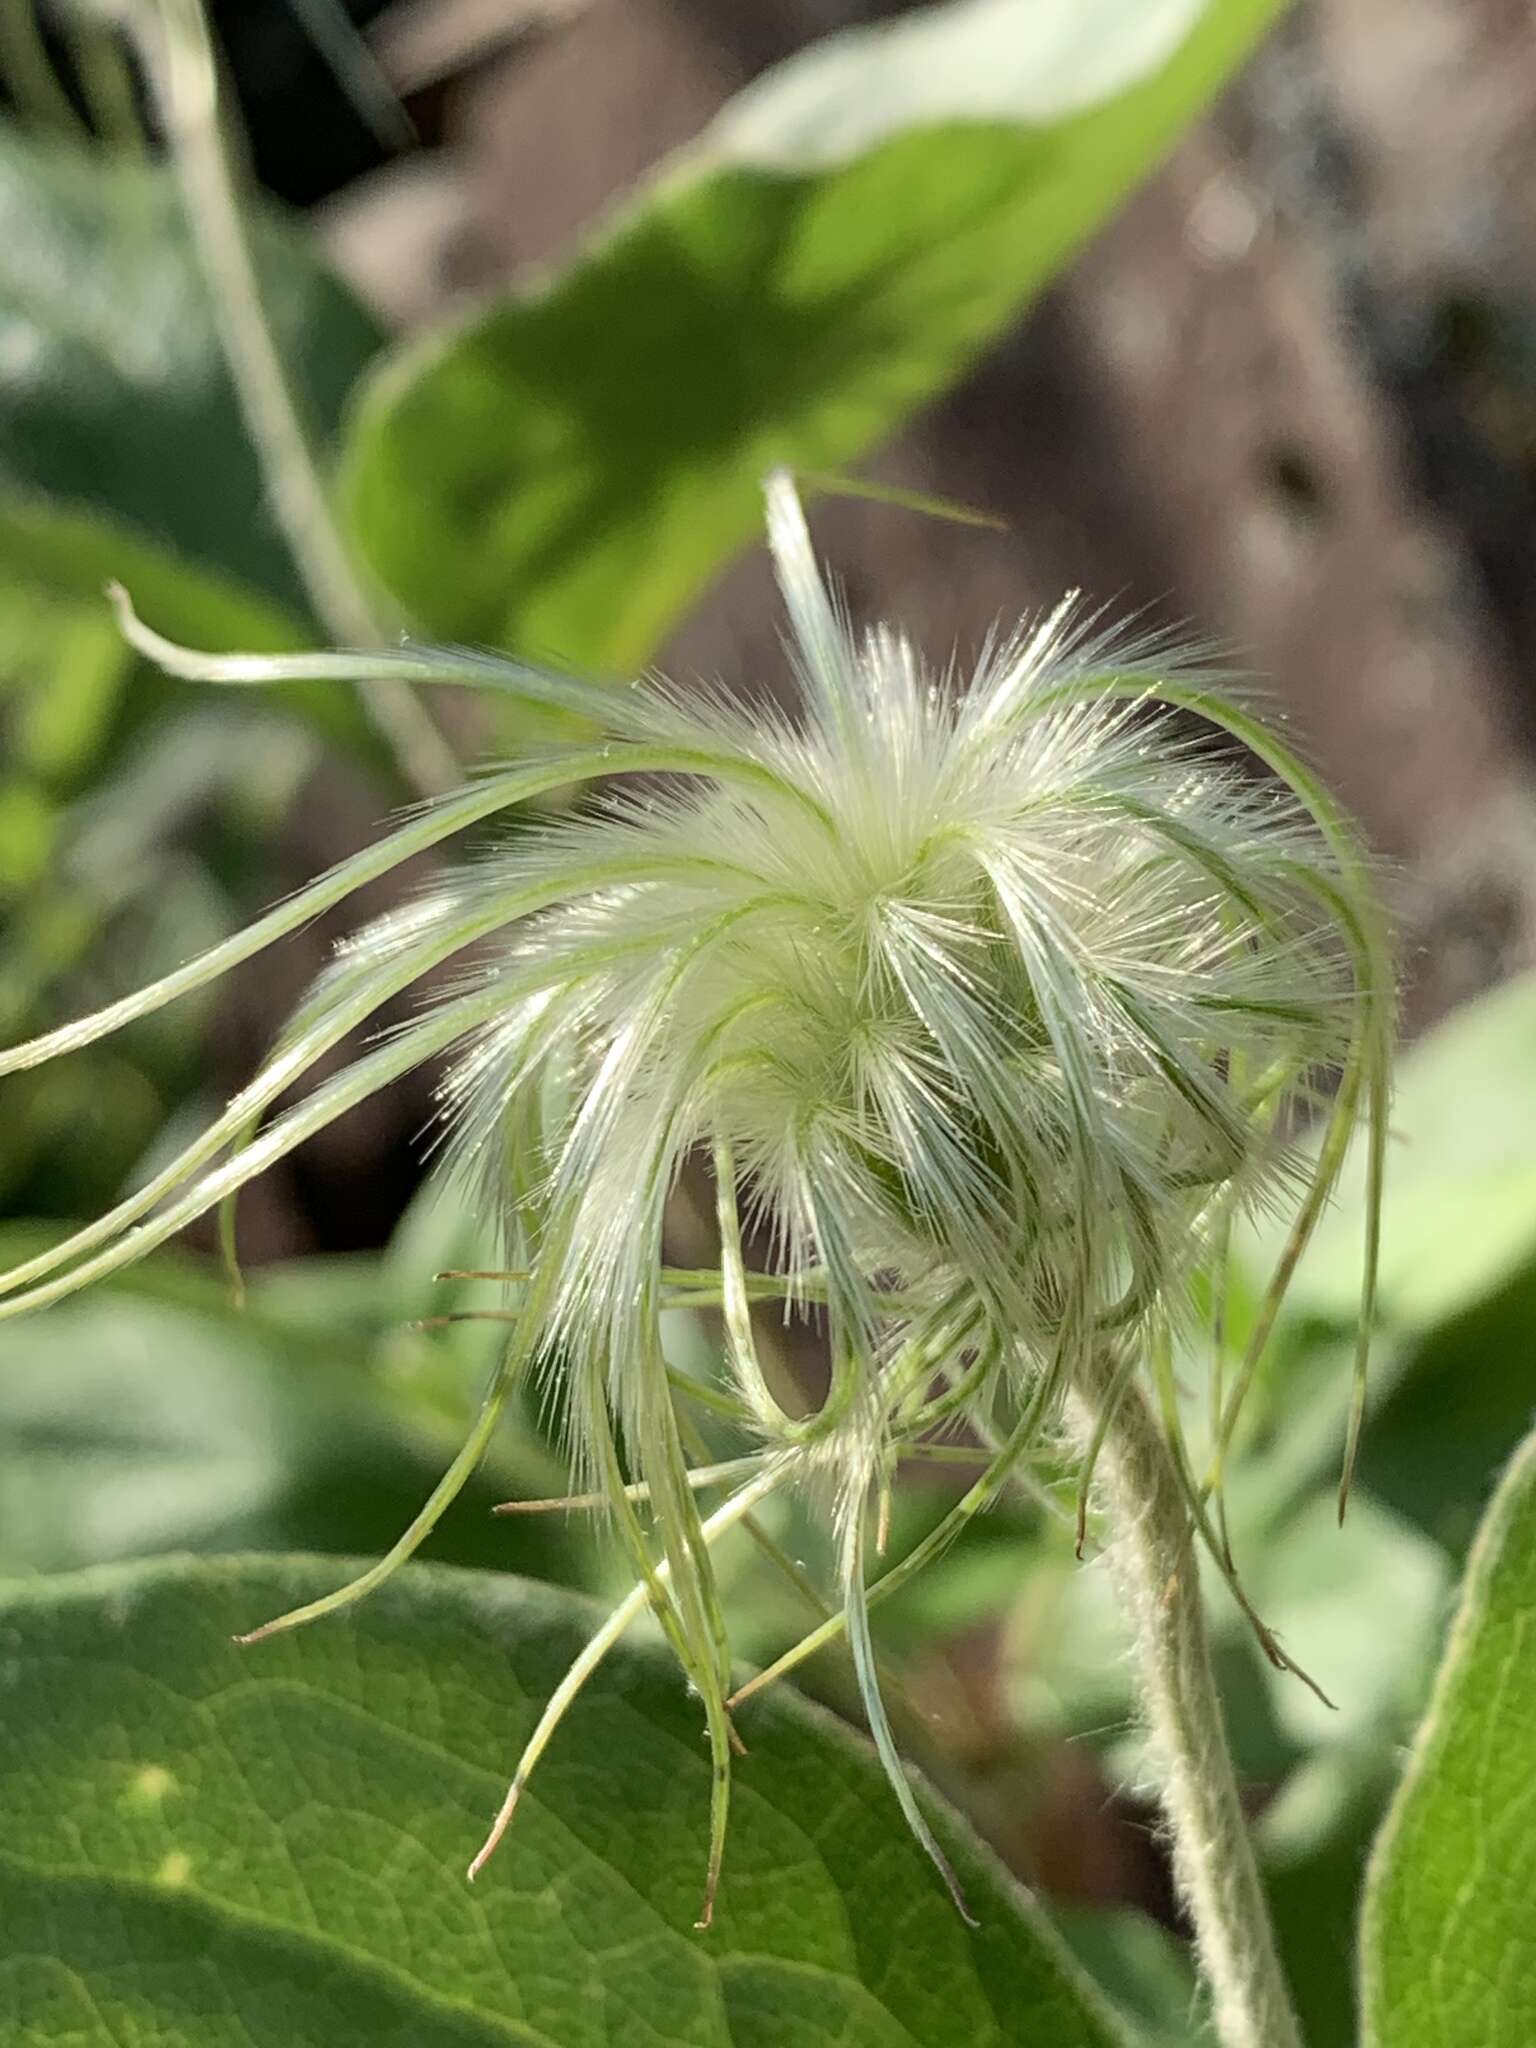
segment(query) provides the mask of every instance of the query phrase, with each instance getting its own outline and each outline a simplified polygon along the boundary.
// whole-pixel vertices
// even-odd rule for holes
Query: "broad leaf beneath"
[[[749,2040],[786,2048],[1108,2047],[1114,2032],[1028,1904],[951,1816],[934,1816],[982,1925],[971,1931],[954,1914],[865,1750],[821,1715],[782,1697],[745,1713],[735,1820],[720,1911],[708,1934],[695,1934],[709,1781],[697,1710],[665,1662],[637,1647],[612,1658],[553,1746],[499,1856],[473,1890],[462,1877],[520,1743],[595,1618],[586,1603],[507,1579],[415,1566],[348,1618],[242,1652],[228,1636],[336,1583],[335,1562],[263,1560],[114,1569],[10,1587],[0,1607],[6,1830],[0,1853],[0,2035],[27,2048],[111,2042],[181,2048],[425,2048],[507,2042],[535,2048],[730,2048]]]
[[[951,0],[951,4],[826,40],[758,79],[565,270],[385,362],[364,390],[342,472],[354,532],[385,582],[432,632],[598,667],[641,663],[713,573],[758,531],[760,477],[776,462],[820,470],[852,462],[953,381],[1157,160],[1275,15],[1274,0]]]

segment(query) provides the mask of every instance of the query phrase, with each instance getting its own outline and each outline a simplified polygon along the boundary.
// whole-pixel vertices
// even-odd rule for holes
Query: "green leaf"
[[[0,311],[7,339],[0,365],[0,489],[107,514],[145,542],[302,609],[302,591],[272,516],[221,352],[173,182],[167,173],[37,141],[0,122]],[[308,426],[322,448],[333,442],[346,394],[381,339],[369,315],[318,263],[303,238],[272,214],[255,222],[257,261],[275,334],[297,383]],[[0,569],[6,565],[6,540],[0,523]]]
[[[1506,1283],[1519,1268],[1536,1258],[1536,974],[1525,974],[1460,1009],[1408,1053],[1398,1070],[1382,1219],[1379,1311],[1387,1327],[1417,1333],[1462,1313]],[[1354,1148],[1330,1210],[1297,1272],[1290,1301],[1293,1312],[1338,1324],[1352,1324],[1358,1304],[1365,1171],[1364,1146]]]
[[[171,682],[128,653],[103,587],[114,580],[128,588],[140,617],[167,636],[210,651],[287,652],[314,645],[315,633],[302,614],[218,568],[178,553],[100,508],[71,505],[7,488],[0,478],[0,589],[9,584],[36,604],[68,614],[76,633],[121,649],[135,676],[129,698],[137,725],[166,707],[208,703],[205,687]],[[394,766],[352,693],[321,684],[282,684],[263,694],[264,716],[281,709],[299,718],[317,734],[394,778]]]
[[[1075,1955],[1130,2022],[1137,2048],[1209,2048],[1212,2041],[1206,2000],[1198,1984],[1186,1947],[1145,1914],[1131,1909],[1073,1905],[1054,1909],[1052,1918]]]
[[[1258,1822],[1257,1836],[1273,1923],[1307,2048],[1357,2048],[1355,1931],[1367,1853],[1389,1796],[1399,1755],[1397,1744],[1374,1738],[1364,1743],[1340,1742],[1318,1751],[1294,1770]]]
[[[1379,1377],[1380,1405],[1369,1424],[1360,1466],[1363,1481],[1377,1497],[1424,1528],[1455,1558],[1464,1556],[1476,1532],[1479,1511],[1493,1477],[1522,1441],[1531,1422],[1532,1390],[1525,1364],[1536,1319],[1536,1264],[1527,1264],[1512,1280],[1443,1325],[1387,1351]]]
[[[0,494],[0,570],[22,584],[91,602],[121,641],[112,612],[103,595],[103,585],[114,579],[127,586],[141,615],[166,635],[215,651],[285,652],[310,645],[313,637],[299,616],[226,574],[177,555],[99,509],[84,509],[8,490]]]
[[[1481,1494],[1530,1426],[1531,1396],[1525,1377],[1508,1366],[1526,1347],[1536,1300],[1536,975],[1530,973],[1466,1006],[1410,1051],[1400,1065],[1382,1223],[1381,1328],[1373,1348],[1369,1410],[1357,1474],[1358,1484],[1459,1556],[1472,1538]],[[1234,1502],[1265,1494],[1274,1515],[1337,1469],[1350,1389],[1349,1357],[1357,1308],[1363,1203],[1363,1160],[1356,1156],[1310,1251],[1298,1267],[1290,1306],[1261,1377],[1253,1439],[1230,1483]],[[1236,1316],[1230,1333],[1239,1349],[1245,1332]]]
[[[1373,1853],[1363,1919],[1361,1984],[1367,2048],[1524,2048],[1536,2037],[1536,1831],[1531,1822],[1536,1770],[1536,1440],[1533,1435],[1512,1462],[1484,1519],[1429,1710],[1391,1812]]]
[[[63,1569],[167,1549],[384,1550],[412,1519],[467,1429],[482,1375],[380,1313],[380,1261],[311,1261],[252,1274],[248,1308],[232,1309],[221,1282],[199,1262],[165,1256],[35,1322],[0,1329],[0,1575]],[[587,1576],[586,1528],[552,1516],[493,1520],[490,1507],[510,1495],[556,1490],[548,1457],[530,1436],[510,1425],[433,1540],[435,1556],[565,1579]],[[0,1239],[0,1268],[39,1248],[43,1234],[11,1228]]]
[[[0,1856],[0,2031],[23,2048],[150,2040],[163,2048],[440,2048],[620,2048],[765,2042],[791,2048],[953,2048],[953,2043],[1107,2048],[1115,2033],[1038,1916],[951,1815],[934,1814],[982,1924],[969,1930],[950,1909],[864,1747],[792,1697],[766,1701],[741,1718],[746,1742],[723,1891],[713,1930],[695,1933],[710,1779],[695,1704],[655,1652],[626,1647],[610,1659],[556,1740],[496,1860],[472,1891],[462,1877],[522,1738],[595,1620],[587,1604],[502,1578],[414,1566],[346,1618],[242,1652],[229,1635],[335,1583],[335,1567],[302,1560],[160,1564],[10,1588],[0,1606],[7,1735],[7,1824]]]
[[[1064,0],[956,0],[815,45],[750,86],[562,272],[396,355],[366,385],[343,464],[343,489],[354,530],[383,580],[433,632],[622,670],[643,661],[714,572],[760,528],[759,479],[775,462],[815,470],[852,463],[954,380],[1160,157],[1278,11],[1272,0]]]
[[[0,643],[6,650],[0,670],[0,712],[5,718],[9,783],[56,795],[79,786],[86,779],[110,732],[127,675],[134,666],[133,654],[102,609],[36,586],[0,580]]]
[[[1239,1561],[1250,1555],[1249,1590],[1267,1623],[1330,1695],[1331,1709],[1291,1674],[1263,1665],[1278,1725],[1299,1748],[1359,1741],[1384,1728],[1394,1737],[1420,1704],[1451,1577],[1445,1553],[1416,1529],[1363,1494],[1352,1502],[1344,1526],[1338,1524],[1335,1489],[1330,1488],[1263,1528],[1261,1549],[1254,1543],[1238,1548]]]

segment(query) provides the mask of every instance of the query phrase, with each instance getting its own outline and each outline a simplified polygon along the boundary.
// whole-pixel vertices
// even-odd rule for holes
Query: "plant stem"
[[[1098,1489],[1109,1515],[1105,1553],[1133,1633],[1135,1663],[1171,1845],[1175,1878],[1194,1927],[1200,1963],[1213,1993],[1215,2030],[1223,2048],[1300,2048],[1301,2035],[1286,1984],[1230,1755],[1208,1647],[1190,1519],[1167,1446],[1139,1383],[1116,1389],[1114,1360],[1098,1355],[1078,1374],[1070,1405],[1073,1427],[1083,1443],[1090,1441],[1107,1399],[1117,1400],[1098,1464]]]
[[[217,64],[201,0],[155,0],[129,10],[162,118],[194,243],[236,393],[264,473],[274,512],[315,613],[331,637],[350,646],[378,645],[384,637],[339,533],[289,379],[266,315],[221,117]],[[454,754],[406,684],[377,679],[361,687],[365,707],[409,784],[420,794],[437,793],[461,780]]]

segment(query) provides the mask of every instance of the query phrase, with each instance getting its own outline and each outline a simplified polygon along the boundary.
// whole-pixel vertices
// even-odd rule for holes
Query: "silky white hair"
[[[577,1482],[606,1500],[650,1604],[703,1703],[716,1764],[709,1899],[723,1848],[730,1765],[730,1654],[711,1562],[713,1538],[777,1486],[806,1482],[830,1515],[841,1565],[839,1599],[872,1728],[904,1812],[948,1876],[898,1761],[877,1688],[867,1615],[865,1519],[898,1457],[962,1425],[992,1460],[955,1514],[974,1512],[1042,1441],[1086,1359],[1167,1380],[1169,1344],[1202,1274],[1217,1288],[1234,1215],[1280,1209],[1294,1218],[1243,1364],[1214,1404],[1212,1478],[1196,1481],[1173,1399],[1161,1403],[1196,1527],[1210,1539],[1207,1501],[1285,1287],[1363,1113],[1373,1128],[1361,1333],[1368,1333],[1393,1004],[1391,951],[1365,859],[1327,795],[1263,724],[1158,640],[1107,633],[1072,605],[991,645],[967,684],[951,688],[888,626],[857,636],[819,574],[795,489],[782,473],[768,483],[768,525],[804,707],[800,722],[650,680],[611,690],[487,656],[404,649],[360,656],[210,657],[170,646],[121,608],[133,641],[175,672],[225,684],[314,677],[470,682],[577,715],[587,732],[433,803],[236,937],[138,995],[0,1057],[0,1072],[66,1052],[212,978],[409,856],[538,795],[590,783],[597,792],[561,816],[542,815],[340,947],[260,1073],[181,1156],[109,1215],[0,1279],[0,1316],[44,1305],[141,1256],[380,1086],[448,1052],[439,1098],[442,1160],[496,1222],[519,1289],[497,1378],[465,1451],[395,1552],[357,1585],[269,1626],[287,1626],[353,1598],[413,1551],[482,1452],[509,1390],[527,1374],[559,1376]],[[681,1385],[662,1354],[659,1315],[680,1293],[663,1264],[663,1215],[685,1159],[702,1150],[714,1164],[726,1345],[712,1401],[749,1441],[725,1507],[701,1521]],[[760,1360],[750,1301],[769,1295],[822,1308],[832,1367],[819,1412],[789,1413]],[[460,955],[471,963],[427,1007],[261,1129],[273,1102],[390,998]],[[1321,1105],[1322,1142],[1299,1150],[1293,1133]],[[743,1239],[767,1251],[749,1275]]]

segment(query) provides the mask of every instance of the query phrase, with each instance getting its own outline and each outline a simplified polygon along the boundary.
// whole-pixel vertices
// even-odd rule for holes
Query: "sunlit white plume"
[[[991,647],[964,688],[937,678],[894,629],[855,634],[820,578],[793,486],[781,475],[768,485],[768,523],[804,706],[798,720],[649,682],[611,690],[460,652],[217,658],[173,648],[123,613],[134,641],[175,672],[221,683],[375,676],[478,684],[580,715],[592,732],[439,800],[238,936],[150,989],[4,1057],[11,1069],[69,1050],[209,979],[406,858],[512,806],[583,783],[595,792],[560,816],[543,815],[346,944],[263,1069],[206,1134],[112,1215],[4,1277],[0,1315],[41,1306],[144,1254],[370,1093],[441,1055],[444,1156],[497,1218],[516,1287],[500,1369],[469,1443],[411,1531],[365,1580],[270,1627],[312,1618],[365,1590],[414,1549],[483,1452],[508,1393],[526,1375],[559,1376],[579,1485],[605,1497],[636,1570],[636,1589],[560,1691],[525,1757],[492,1841],[573,1690],[627,1621],[651,1607],[702,1701],[716,1767],[708,1900],[722,1857],[730,1767],[730,1654],[710,1557],[714,1540],[775,1488],[805,1482],[830,1517],[840,1563],[839,1614],[812,1641],[846,1628],[876,1741],[911,1824],[944,1867],[899,1765],[876,1687],[867,1604],[933,1552],[1046,1442],[1067,1389],[1145,1371],[1157,1383],[1192,1518],[1231,1579],[1207,1513],[1238,1411],[1294,1263],[1331,1189],[1350,1130],[1368,1110],[1377,1180],[1392,1012],[1390,964],[1367,876],[1348,829],[1309,775],[1262,726],[1152,641],[1129,645],[1058,612]],[[667,1199],[691,1154],[711,1161],[718,1201],[724,1357],[710,1405],[733,1419],[742,1455],[711,1474],[692,1470],[686,1392],[663,1358],[659,1316],[678,1291],[662,1260]],[[1209,1470],[1192,1469],[1168,1362],[1199,1274],[1215,1281],[1234,1214],[1273,1207],[1294,1219],[1245,1363],[1217,1393]],[[944,1431],[962,1431],[987,1468],[929,1542],[866,1591],[866,1524],[896,1462]],[[753,1299],[817,1305],[830,1356],[825,1398],[803,1413],[759,1355]],[[424,1010],[262,1128],[266,1109],[390,998],[460,954],[469,964]],[[1298,1151],[1295,1130],[1322,1101],[1322,1140]],[[696,1503],[703,1483],[735,1487],[706,1519]],[[1361,1331],[1371,1321],[1373,1192]]]

